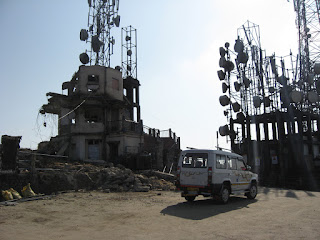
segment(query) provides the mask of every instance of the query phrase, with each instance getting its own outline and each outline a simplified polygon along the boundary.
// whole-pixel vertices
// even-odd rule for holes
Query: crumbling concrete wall
[[[17,136],[13,137],[14,136],[3,135],[1,138],[2,147],[2,151],[0,152],[1,156],[1,169],[4,170],[16,170],[17,166],[17,154],[19,147],[20,149],[19,143],[20,145],[21,136]]]
[[[120,71],[110,68],[102,66],[80,66],[78,74],[79,80],[77,86],[76,92],[84,93],[88,93],[88,87],[93,89],[98,94],[107,94],[114,99],[123,101],[123,80]],[[95,76],[97,80],[88,81],[88,76]]]

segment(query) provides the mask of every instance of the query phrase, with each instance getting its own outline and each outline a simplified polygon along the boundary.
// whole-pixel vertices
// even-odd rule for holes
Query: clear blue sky
[[[225,1],[201,0],[197,1],[187,0],[120,0],[121,27],[125,27],[131,25],[137,29],[138,41],[138,79],[141,84],[140,93],[141,115],[145,125],[162,130],[170,128],[181,138],[182,147],[213,148],[216,144],[216,132],[220,126],[227,123],[218,99],[222,95],[221,84],[216,73],[218,69],[219,49],[227,40],[233,47],[237,34],[237,29],[248,20],[260,26],[262,48],[270,55],[274,52],[279,56],[288,54],[292,48],[293,53],[297,54],[297,32],[295,24],[295,14],[292,1],[282,0],[233,0]],[[35,149],[40,141],[47,140],[57,132],[57,123],[53,117],[44,118],[38,112],[41,106],[47,102],[46,92],[62,93],[61,86],[63,82],[69,81],[80,64],[79,54],[86,49],[85,43],[79,40],[79,29],[87,27],[88,7],[87,0],[0,0],[0,27],[1,31],[0,50],[0,78],[1,82],[0,93],[0,135],[8,134],[22,136],[21,146]],[[115,51],[111,61],[112,66],[121,65],[121,52],[120,47],[121,39],[117,37]],[[111,30],[115,35],[119,36],[121,28]],[[220,138],[220,145],[228,147],[224,139]],[[48,127],[42,126],[45,120]]]

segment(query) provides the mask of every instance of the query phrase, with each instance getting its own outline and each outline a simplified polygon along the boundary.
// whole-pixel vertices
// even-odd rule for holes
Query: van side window
[[[237,168],[236,162],[237,160],[233,158],[229,158],[228,161],[228,165],[229,169],[234,170],[238,169]]]
[[[238,159],[237,162],[237,169],[240,170],[246,170],[246,169],[245,165],[243,161]]]
[[[193,168],[206,168],[207,166],[208,158],[208,154],[206,153],[187,153],[183,158],[182,167]]]
[[[216,158],[216,168],[219,169],[226,169],[227,164],[226,163],[226,156],[224,155],[218,155],[217,153]]]

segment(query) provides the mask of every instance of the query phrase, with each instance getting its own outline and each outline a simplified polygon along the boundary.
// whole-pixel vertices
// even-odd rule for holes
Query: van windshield
[[[208,158],[208,154],[206,153],[188,153],[183,157],[182,166],[182,167],[193,168],[206,168],[207,166]]]

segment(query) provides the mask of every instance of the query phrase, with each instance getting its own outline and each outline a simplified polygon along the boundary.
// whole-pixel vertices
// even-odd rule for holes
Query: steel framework
[[[119,0],[88,0],[89,7],[88,20],[88,30],[82,29],[80,33],[80,40],[85,41],[90,43],[89,47],[85,53],[80,54],[80,61],[84,64],[90,63],[90,65],[97,65],[106,66],[110,67],[111,56],[113,53],[113,47],[115,44],[115,40],[113,36],[111,36],[111,30],[114,26],[119,27],[120,23],[120,16],[118,15],[119,5]]]

